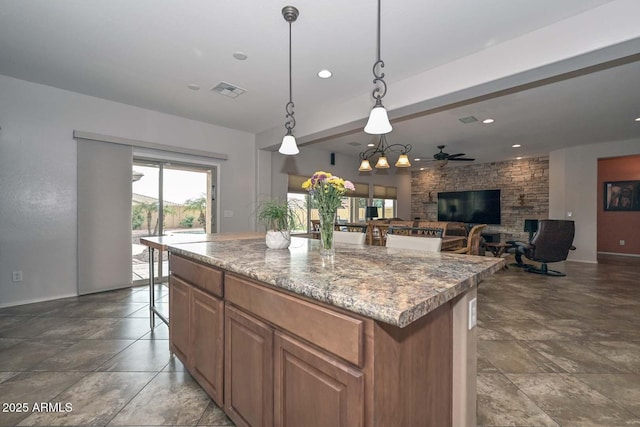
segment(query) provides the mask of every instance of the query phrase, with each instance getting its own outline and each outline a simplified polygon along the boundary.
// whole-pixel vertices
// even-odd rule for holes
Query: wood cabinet
[[[364,375],[357,365],[362,362],[363,321],[265,287],[236,275],[227,275],[226,290],[225,403],[225,409],[230,418],[239,426],[319,426],[352,427],[362,426],[364,422]],[[340,357],[353,363],[344,363]]]
[[[170,348],[173,353],[176,354],[183,363],[187,364],[189,349],[189,327],[190,323],[189,312],[189,302],[191,286],[179,278],[171,276],[170,279],[169,301],[170,321],[169,326]]]
[[[213,399],[219,404],[223,404],[223,373],[224,366],[223,362],[224,312],[224,305],[223,301],[194,288],[191,290],[190,307],[190,354],[189,365],[193,376]]]
[[[225,411],[236,426],[319,426],[352,427],[362,426],[364,421],[364,377],[361,371],[342,362],[336,358],[280,331],[228,304],[225,310],[226,345],[225,350]]]
[[[192,375],[217,404],[222,405],[224,401],[224,366],[223,362],[224,352],[224,301],[204,290],[222,291],[222,272],[213,269],[182,258],[172,257],[172,272],[170,278],[170,314],[169,318],[170,350],[181,360]],[[196,282],[189,282],[183,278],[189,278]],[[199,274],[193,274],[194,269]]]
[[[404,328],[389,325],[274,288],[239,274],[218,270],[172,254],[170,285],[170,343],[172,351],[179,357],[196,380],[237,426],[269,427],[274,426],[357,426],[385,427],[391,425],[452,426],[452,306],[448,302]]]
[[[276,332],[274,340],[274,392],[275,426],[294,426],[317,427],[329,426],[342,427],[356,427],[364,425],[364,377],[361,371],[341,362],[335,358],[283,333]]]
[[[249,315],[227,304],[225,311],[225,387],[226,391],[224,408],[229,417],[238,426],[273,426],[273,331],[271,327]]]

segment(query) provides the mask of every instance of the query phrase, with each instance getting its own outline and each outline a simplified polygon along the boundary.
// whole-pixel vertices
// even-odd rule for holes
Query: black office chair
[[[539,268],[532,265],[525,265],[524,267],[526,272],[556,276],[565,276],[565,274],[559,271],[549,269],[546,263],[551,263],[566,260],[569,250],[574,250],[573,241],[575,233],[575,228],[574,221],[564,220],[540,220],[538,223],[538,230],[530,243],[515,242],[515,248],[516,254],[524,255],[528,259],[542,263]]]
[[[511,245],[511,247],[507,249],[507,252],[515,255],[515,263],[511,263],[510,265],[516,267],[525,268],[533,265],[527,264],[523,262],[522,257],[523,253],[522,253],[517,250],[521,242],[515,241],[507,241],[506,243]],[[528,241],[530,244],[538,229],[538,219],[524,219],[524,231],[528,232],[529,236]]]

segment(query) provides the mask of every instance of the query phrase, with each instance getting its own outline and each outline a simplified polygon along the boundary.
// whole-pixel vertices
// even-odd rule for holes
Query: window
[[[396,200],[390,199],[373,199],[373,203],[372,206],[378,207],[378,212],[379,218],[392,218],[396,217]]]
[[[373,200],[373,206],[378,207],[379,218],[392,218],[396,217],[397,197],[397,189],[394,187],[389,187],[374,185]]]

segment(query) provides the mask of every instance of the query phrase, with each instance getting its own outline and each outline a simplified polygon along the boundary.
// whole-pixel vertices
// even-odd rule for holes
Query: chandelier
[[[377,146],[360,153],[361,163],[358,171],[372,171],[370,160],[377,155],[379,156],[375,165],[375,168],[380,169],[386,169],[390,168],[387,154],[390,153],[401,153],[400,154],[395,166],[399,168],[406,168],[412,166],[407,155],[413,147],[409,144],[388,144],[385,134],[382,134],[378,143]]]

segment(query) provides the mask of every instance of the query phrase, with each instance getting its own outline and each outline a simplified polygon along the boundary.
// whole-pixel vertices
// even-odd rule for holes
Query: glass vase
[[[320,226],[321,254],[323,256],[332,256],[335,254],[334,239],[334,230],[337,214],[337,210],[331,211],[319,211]]]

